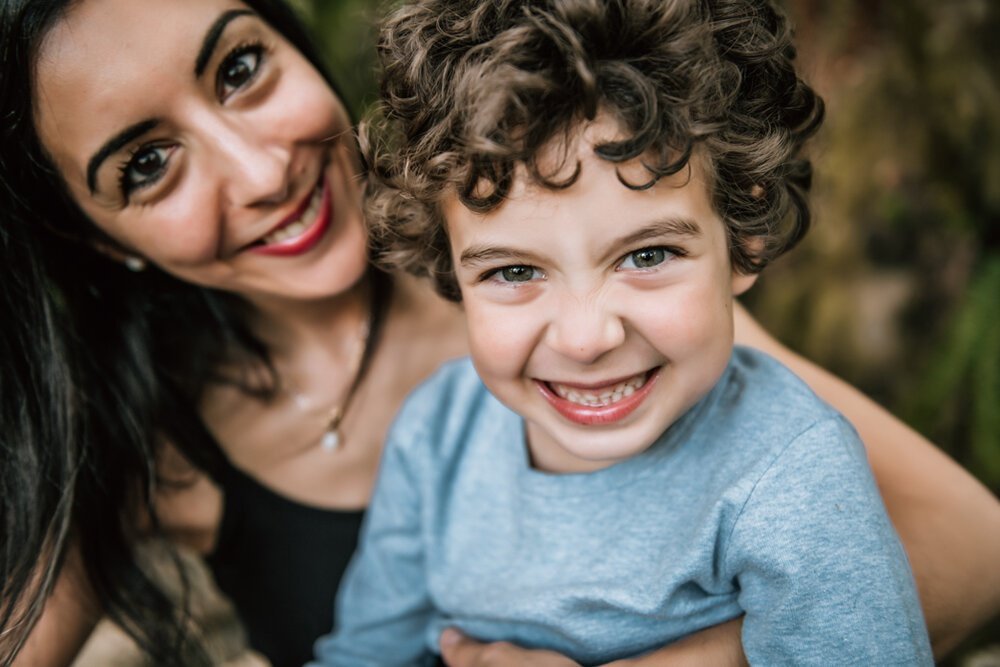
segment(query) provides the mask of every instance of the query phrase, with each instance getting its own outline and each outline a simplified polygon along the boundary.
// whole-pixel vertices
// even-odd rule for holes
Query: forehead
[[[675,174],[661,178],[650,188],[630,188],[622,182],[635,185],[647,184],[653,176],[644,165],[650,161],[644,156],[622,163],[616,163],[599,157],[594,150],[596,145],[622,139],[623,134],[619,123],[602,113],[593,121],[580,124],[565,135],[558,135],[543,146],[535,156],[539,172],[552,183],[566,182],[580,168],[572,185],[567,188],[554,188],[537,181],[522,164],[517,165],[511,189],[505,201],[484,217],[464,210],[476,218],[513,219],[523,220],[532,218],[531,211],[536,209],[542,217],[560,210],[572,210],[575,216],[585,213],[589,217],[604,217],[610,227],[617,218],[616,213],[626,210],[664,206],[687,210],[693,221],[717,219],[710,198],[710,176],[706,158],[697,149],[685,167]],[[443,200],[443,210],[447,218],[454,217],[462,207],[453,192]],[[655,164],[660,156],[649,156]]]
[[[86,153],[125,125],[161,113],[180,85],[189,85],[194,79],[195,62],[205,33],[223,11],[244,6],[234,0],[173,0],[169,3],[152,3],[133,0],[84,0],[70,5],[68,11],[49,31],[40,47],[36,72],[36,121],[43,143],[64,168],[66,154]]]

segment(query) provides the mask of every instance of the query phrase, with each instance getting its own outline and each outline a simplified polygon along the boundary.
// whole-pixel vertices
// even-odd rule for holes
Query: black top
[[[231,464],[216,477],[224,492],[224,509],[215,551],[207,560],[220,588],[232,601],[247,631],[251,647],[268,658],[275,667],[299,667],[313,658],[312,648],[316,638],[331,631],[334,618],[334,599],[345,569],[357,545],[363,511],[335,511],[301,504],[277,494]]]

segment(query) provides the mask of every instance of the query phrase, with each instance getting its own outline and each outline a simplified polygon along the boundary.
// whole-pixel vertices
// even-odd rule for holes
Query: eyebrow
[[[233,9],[225,12],[219,16],[206,33],[203,42],[196,59],[194,71],[196,78],[200,78],[213,54],[215,49],[222,34],[229,23],[233,20],[239,17],[253,14],[252,10],[244,9]]]
[[[91,196],[96,190],[97,172],[106,159],[137,138],[150,131],[160,124],[160,119],[147,119],[129,126],[106,141],[93,155],[88,162],[86,173],[87,183]],[[200,78],[213,54],[225,29],[230,22],[239,17],[254,14],[250,9],[233,9],[222,13],[213,23],[205,34],[195,62],[194,71],[196,78]]]
[[[464,250],[460,255],[459,264],[466,267],[493,262],[497,260],[510,261],[527,264],[538,263],[538,259],[533,255],[517,249],[497,246],[475,245]]]
[[[702,234],[702,230],[697,221],[688,218],[671,217],[653,221],[634,232],[618,240],[617,245],[629,245],[650,239],[665,236],[673,236],[689,238],[699,238]]]
[[[653,221],[633,232],[612,242],[608,255],[615,255],[623,247],[637,244],[650,239],[661,239],[666,236],[693,239],[702,237],[702,228],[694,219],[671,217]],[[538,260],[532,253],[512,248],[482,245],[474,245],[462,252],[459,259],[460,265],[468,267],[479,264],[484,264],[500,260],[529,264]],[[601,261],[605,261],[609,258],[605,257]]]
[[[690,218],[676,217],[669,217],[652,221],[635,231],[614,241],[610,246],[610,250],[606,256],[602,258],[602,262],[607,260],[613,255],[617,254],[622,248],[639,244],[645,241],[660,239],[667,237],[677,237],[687,239],[696,239],[702,236],[702,229],[698,222]]]
[[[106,159],[132,141],[153,129],[160,124],[160,119],[148,119],[132,125],[115,135],[103,144],[89,160],[87,168],[87,182],[90,193],[95,194],[97,171]]]

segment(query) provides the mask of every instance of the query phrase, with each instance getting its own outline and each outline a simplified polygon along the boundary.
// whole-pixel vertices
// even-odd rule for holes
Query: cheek
[[[465,308],[471,354],[484,380],[488,383],[490,379],[507,379],[519,377],[532,352],[535,327],[529,314],[521,309],[466,301]]]
[[[346,110],[343,105],[319,74],[310,68],[303,68],[293,74],[284,77],[279,88],[272,97],[268,107],[268,114],[272,122],[281,123],[275,129],[280,127],[289,132],[294,132],[298,140],[321,140],[350,130],[350,123]]]

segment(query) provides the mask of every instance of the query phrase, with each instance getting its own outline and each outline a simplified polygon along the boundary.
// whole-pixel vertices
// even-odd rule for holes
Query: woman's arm
[[[864,443],[888,512],[904,544],[913,570],[935,654],[940,658],[978,626],[1000,610],[1000,524],[1000,502],[973,477],[933,445],[854,388],[776,342],[742,307],[736,306],[736,341],[771,353],[806,381],[813,390],[847,417],[857,429]]]

